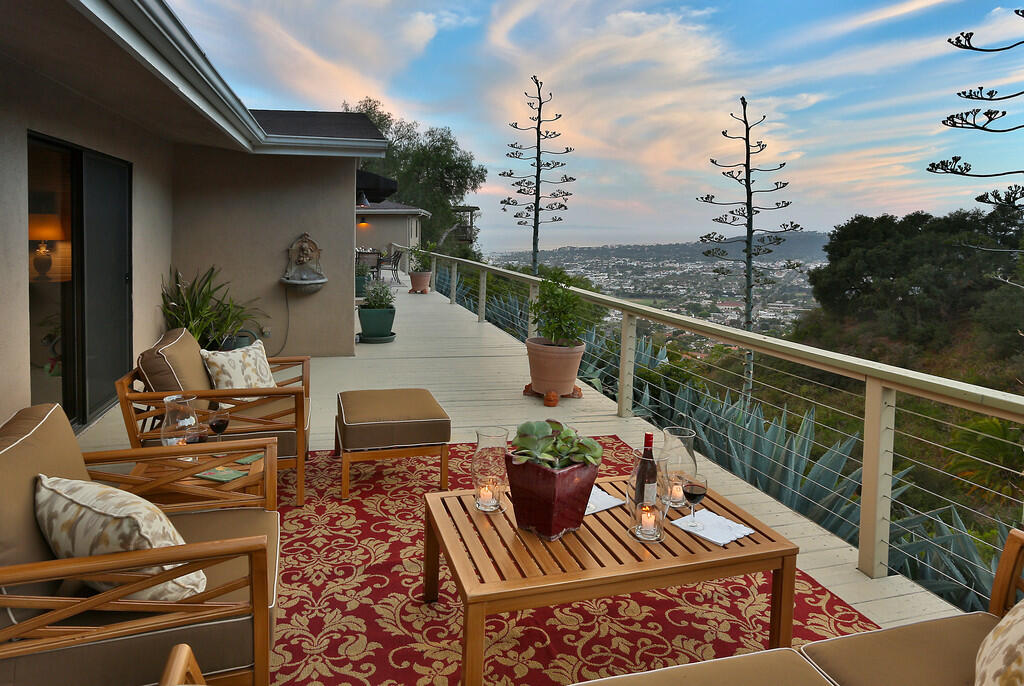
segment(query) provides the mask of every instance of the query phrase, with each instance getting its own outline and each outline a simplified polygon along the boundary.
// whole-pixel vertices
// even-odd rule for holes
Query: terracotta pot
[[[410,272],[409,274],[411,282],[411,290],[418,292],[426,292],[429,290],[430,278],[432,272],[428,271],[424,272]]]
[[[585,350],[585,344],[570,347],[556,346],[547,338],[535,337],[526,340],[532,387],[533,392],[544,394],[552,391],[561,396],[572,394],[575,385],[582,357]]]
[[[597,465],[582,463],[558,470],[529,462],[519,465],[512,464],[512,454],[506,453],[505,460],[510,489],[509,496],[514,509],[517,525],[521,528],[529,530],[550,541],[556,540],[566,533],[576,530],[581,526],[598,469]]]

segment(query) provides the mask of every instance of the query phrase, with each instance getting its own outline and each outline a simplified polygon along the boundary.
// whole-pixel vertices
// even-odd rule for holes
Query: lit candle
[[[479,488],[479,500],[481,505],[487,506],[494,505],[495,501],[494,494],[491,485],[485,484]]]
[[[671,498],[673,502],[680,502],[684,500],[684,494],[683,485],[678,482],[672,484],[671,491]]]
[[[641,530],[647,533],[655,532],[656,526],[657,511],[649,505],[646,505],[641,508]]]

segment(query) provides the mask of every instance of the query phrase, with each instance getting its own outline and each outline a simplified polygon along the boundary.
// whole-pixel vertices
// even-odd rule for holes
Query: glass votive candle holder
[[[501,507],[501,497],[504,489],[498,479],[488,479],[484,478],[477,486],[474,493],[475,505],[478,510],[485,512],[491,512],[498,511]]]
[[[684,487],[686,482],[685,475],[678,473],[670,473],[668,476],[668,481],[666,493],[667,504],[671,507],[680,507],[687,504],[684,492]]]
[[[634,538],[642,542],[656,542],[664,539],[664,528],[667,511],[667,505],[660,497],[651,502],[645,502],[636,506],[633,516],[633,521],[630,531]]]

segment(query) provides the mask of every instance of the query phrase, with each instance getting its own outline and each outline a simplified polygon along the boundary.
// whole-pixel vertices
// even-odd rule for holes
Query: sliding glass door
[[[29,253],[32,402],[60,402],[74,425],[81,426],[93,420],[115,400],[113,382],[131,367],[131,165],[127,162],[47,138],[32,136],[29,142]]]

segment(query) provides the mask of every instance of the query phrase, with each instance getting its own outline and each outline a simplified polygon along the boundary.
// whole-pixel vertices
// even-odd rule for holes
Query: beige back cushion
[[[0,427],[0,472],[4,480],[3,492],[0,496],[0,567],[54,559],[52,552],[36,521],[34,504],[36,475],[40,472],[71,479],[85,480],[89,478],[76,437],[61,407],[55,404],[45,404],[23,409]],[[9,593],[54,594],[59,582],[48,582],[10,588]],[[0,611],[0,627],[9,624],[12,617],[22,619],[34,613]]]
[[[1019,686],[1024,684],[1024,601],[1020,601],[1012,608],[989,633],[982,642],[978,651],[975,664],[975,686]]]
[[[166,332],[151,348],[142,352],[138,359],[140,375],[148,390],[158,392],[210,390],[212,386],[201,356],[201,349],[195,338],[185,328],[177,328]],[[208,402],[198,401],[194,404],[201,409],[208,408]]]

